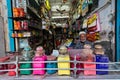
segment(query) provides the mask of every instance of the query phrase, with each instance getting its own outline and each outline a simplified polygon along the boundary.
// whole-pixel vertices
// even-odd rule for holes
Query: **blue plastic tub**
[[[107,63],[109,62],[109,58],[105,55],[96,55],[96,62],[100,62]],[[108,64],[96,64],[96,69],[101,69],[108,70],[109,66]],[[108,74],[108,71],[96,71],[96,74],[101,75]]]
[[[46,68],[57,68],[57,63],[47,63],[46,66]],[[53,74],[57,72],[57,70],[49,69],[47,71],[48,74]]]

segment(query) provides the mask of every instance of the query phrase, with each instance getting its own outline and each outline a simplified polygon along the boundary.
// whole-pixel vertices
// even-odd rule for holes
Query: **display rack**
[[[37,30],[40,30],[40,26],[42,26],[40,24],[41,20],[39,14],[38,15],[38,10],[36,10],[35,6],[34,6],[28,3],[31,1],[27,0],[12,0],[11,4],[12,3],[11,7],[12,5],[12,15],[13,13],[12,17],[8,17],[8,18],[13,20],[13,29],[11,31],[13,32],[11,36],[11,37],[15,39],[15,50],[18,51],[19,51],[20,45],[20,40],[24,40],[23,39],[28,41],[29,43],[29,39],[34,36],[32,32],[35,30],[37,31],[35,32],[40,32]],[[37,24],[33,25],[35,24],[31,25],[31,20],[37,21]],[[38,36],[37,38],[39,39]],[[34,3],[36,3],[35,1]]]

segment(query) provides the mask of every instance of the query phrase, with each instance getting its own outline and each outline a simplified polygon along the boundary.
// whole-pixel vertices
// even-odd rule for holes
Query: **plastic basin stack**
[[[8,64],[8,69],[15,69],[16,67],[16,65],[14,64]],[[15,70],[13,71],[8,71],[8,75],[11,76],[15,76],[16,74]]]
[[[46,57],[44,56],[37,56],[33,58],[33,65],[32,63],[33,69],[42,69],[40,70],[33,70],[33,74],[36,75],[34,74],[39,75],[44,75],[45,74],[45,70],[40,68],[45,68],[45,63],[44,63],[46,59]],[[36,62],[42,62],[40,63],[34,63]]]
[[[27,69],[32,68],[32,67],[31,63],[23,63],[21,64],[20,65],[20,69]],[[32,74],[32,71],[30,70],[20,70],[20,74],[23,75],[27,75]]]
[[[55,62],[50,62],[46,64],[46,68],[50,68],[52,69],[48,69],[47,72],[49,74],[53,74],[57,72],[57,70],[53,70],[52,68],[57,68],[57,63]],[[49,61],[55,61],[56,59],[56,57],[52,56],[48,56],[47,59]]]
[[[84,69],[96,69],[96,64],[88,63],[90,64],[87,63],[82,64],[84,65]],[[84,70],[84,75],[96,75],[96,70]],[[93,60],[88,60],[85,62],[93,62]]]
[[[47,63],[46,66],[46,68],[57,68],[57,64],[55,63]],[[57,70],[54,70],[51,69],[47,70],[48,75],[49,74],[53,74],[57,72]]]
[[[71,68],[75,68],[76,67],[78,69],[83,68],[83,64],[81,63],[77,63],[75,67],[75,65],[74,62],[71,62],[70,65]],[[75,59],[77,60],[76,61],[80,61],[81,59],[81,57],[80,56],[76,56],[77,57],[75,58],[75,56],[72,56],[70,58],[71,61],[75,61],[74,60]],[[80,70],[77,70],[76,74],[79,74],[84,71]],[[72,73],[74,73],[74,70],[71,70]]]
[[[96,58],[96,62],[107,63],[109,62],[109,58],[105,55],[99,55],[101,54],[98,55],[97,53]],[[108,70],[109,66],[108,64],[96,64],[96,69],[99,69]],[[96,71],[96,74],[101,75],[108,74],[108,71]]]
[[[65,69],[63,68],[70,69],[70,62],[58,62],[58,75],[70,75],[70,70],[59,70],[61,69]],[[70,56],[68,55],[59,55],[57,61],[70,61]]]
[[[0,66],[0,70],[6,70],[7,68],[7,64],[1,64]],[[0,62],[4,62],[10,59],[8,58],[10,57],[1,57],[0,60]],[[7,72],[5,71],[0,71],[0,75],[5,74]]]
[[[78,49],[71,49],[70,51],[69,49],[70,56],[70,60],[72,61],[76,60],[77,61],[81,61],[81,54],[82,50]],[[75,67],[75,65],[73,61],[72,63],[71,61],[70,66],[71,68],[75,68],[76,67],[78,69],[83,68],[83,63],[77,63]],[[82,70],[77,70],[76,74],[79,74],[84,71]],[[74,70],[71,70],[72,73],[74,73]],[[75,58],[75,56],[76,56],[76,57]]]

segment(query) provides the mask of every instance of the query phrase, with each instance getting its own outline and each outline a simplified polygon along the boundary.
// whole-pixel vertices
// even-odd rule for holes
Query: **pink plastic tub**
[[[33,64],[33,69],[36,68],[36,69],[45,68],[45,64],[44,61],[46,60],[46,56],[38,56],[36,57],[33,58],[33,62],[32,66]],[[45,74],[45,70],[43,69],[41,70],[33,70],[33,74],[36,75],[34,74],[40,75],[44,75]],[[40,62],[42,63],[33,63],[35,62]],[[41,62],[43,61],[43,63]]]
[[[91,64],[84,63],[83,66],[84,64],[84,69],[96,69],[96,64],[89,63]],[[96,75],[96,70],[84,70],[84,75]],[[85,62],[93,62],[93,60],[88,60]]]

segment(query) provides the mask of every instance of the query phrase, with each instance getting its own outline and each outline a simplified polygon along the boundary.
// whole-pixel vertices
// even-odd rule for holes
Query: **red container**
[[[77,63],[76,66],[77,69],[82,68],[83,68],[83,64],[81,63]],[[74,68],[75,67],[74,62],[72,62],[70,64],[71,69],[72,68]],[[77,70],[76,74],[79,74],[84,71],[80,70]],[[77,58],[76,56],[76,60],[79,61],[80,61],[81,57],[79,55]],[[70,60],[73,61],[75,59],[74,57],[70,57]],[[72,72],[74,73],[73,69]]]
[[[24,17],[25,15],[24,9],[22,8],[18,8],[19,12],[19,17]]]
[[[16,57],[17,55],[18,57],[19,52],[15,52],[9,51],[11,52],[7,52],[7,57],[8,55],[11,61],[15,59]],[[7,65],[8,69],[15,69],[16,67],[16,65],[14,64],[9,64]],[[11,76],[15,76],[16,74],[15,70],[11,71],[8,71],[8,75]],[[21,64],[18,64],[18,68],[20,65]]]
[[[1,64],[0,66],[0,70],[6,70],[7,68],[7,64]],[[9,58],[9,57],[1,57],[0,60],[0,62],[4,62],[10,59]],[[7,71],[0,71],[0,75],[3,74],[7,73]]]
[[[73,61],[74,61],[76,55],[76,61],[80,61],[81,60],[81,56],[82,50],[78,49],[71,49],[68,51],[70,54],[70,60]],[[81,63],[77,63],[76,66],[77,69],[83,68],[83,64]],[[74,68],[75,67],[74,62],[71,62],[70,65],[71,68]],[[82,70],[77,70],[76,74],[79,74],[84,71]],[[70,71],[74,73],[74,71],[72,70]]]
[[[8,64],[8,69],[15,69],[16,67],[16,65],[14,64]],[[16,76],[16,74],[15,70],[13,71],[9,71],[8,74],[10,76]],[[18,64],[18,67],[20,67],[20,64]]]
[[[8,67],[8,69],[15,69],[16,67],[16,65],[14,64],[9,64]],[[16,74],[16,72],[14,71],[9,71],[8,74],[10,76],[15,76]]]
[[[7,65],[0,65],[0,70],[4,70],[7,69]],[[0,75],[7,73],[7,71],[0,71]]]

